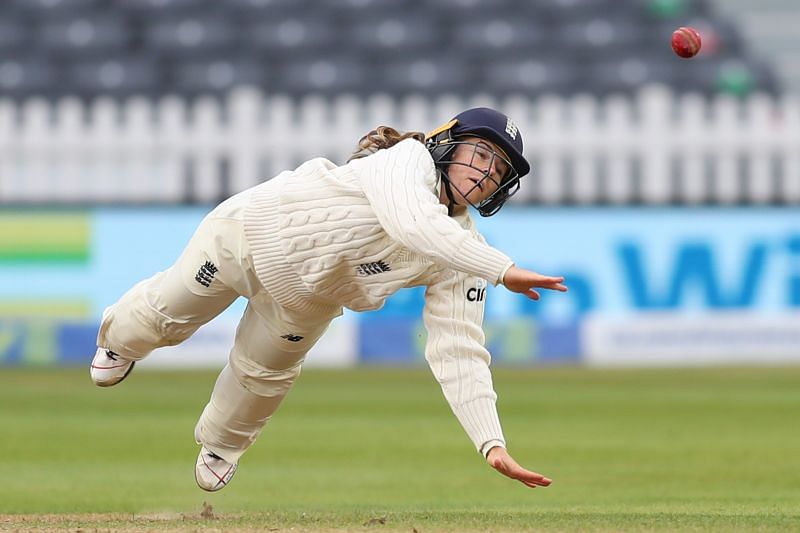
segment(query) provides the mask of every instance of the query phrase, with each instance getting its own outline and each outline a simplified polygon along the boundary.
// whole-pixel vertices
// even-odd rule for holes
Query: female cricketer
[[[474,108],[463,112],[427,136],[417,132],[404,133],[382,126],[364,136],[347,164],[339,166],[319,157],[227,199],[205,217],[174,266],[134,286],[103,313],[90,373],[94,383],[105,388],[123,381],[135,364],[156,348],[180,343],[242,296],[248,299],[229,358],[196,425],[194,438],[201,447],[194,471],[198,485],[207,492],[225,488],[236,471],[240,457],[254,441],[297,379],[305,355],[344,307],[357,311],[380,309],[388,296],[405,287],[426,286],[423,320],[428,332],[425,357],[453,412],[478,450],[497,471],[530,487],[549,486],[551,479],[520,466],[508,453],[498,414],[482,326],[485,299],[474,297],[489,282],[535,300],[539,298],[538,288],[567,291],[562,278],[546,276],[518,267],[509,257],[485,243],[467,212],[470,205],[485,217],[497,213],[531,168],[524,157],[522,136],[512,119],[490,108]]]

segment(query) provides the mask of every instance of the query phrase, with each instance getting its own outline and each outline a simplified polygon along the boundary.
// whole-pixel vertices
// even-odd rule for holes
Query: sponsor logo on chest
[[[476,283],[476,287],[471,287],[467,289],[466,294],[467,300],[471,302],[481,302],[485,300],[486,292],[486,284],[485,280],[479,279]]]
[[[378,262],[364,263],[359,265],[355,267],[356,273],[358,276],[363,277],[382,273],[391,271],[391,267],[383,261],[376,261]]]

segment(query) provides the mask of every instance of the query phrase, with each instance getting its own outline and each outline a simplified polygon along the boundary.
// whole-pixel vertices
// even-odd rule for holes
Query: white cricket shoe
[[[109,387],[117,384],[126,378],[133,368],[135,362],[126,360],[122,358],[117,354],[110,350],[103,348],[98,348],[90,367],[90,374],[93,381],[97,386],[104,387]]]
[[[238,468],[238,464],[231,464],[216,454],[202,446],[196,462],[195,475],[196,481],[199,487],[204,490],[210,492],[215,492],[225,487],[230,481]]]

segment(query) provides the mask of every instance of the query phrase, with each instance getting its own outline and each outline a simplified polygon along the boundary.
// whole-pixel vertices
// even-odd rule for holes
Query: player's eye
[[[492,152],[486,145],[482,144],[477,144],[475,147],[475,154],[484,159],[491,158]]]
[[[498,175],[502,178],[503,178],[508,174],[509,170],[508,166],[503,162],[499,159],[497,159],[495,163],[495,168]]]

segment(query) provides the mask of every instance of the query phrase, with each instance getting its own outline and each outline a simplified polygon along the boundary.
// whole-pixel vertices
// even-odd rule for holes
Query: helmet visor
[[[456,139],[450,143],[457,146],[450,153],[450,161],[440,161],[451,167],[455,165],[462,166],[478,172],[480,177],[476,180],[470,179],[471,186],[465,186],[463,180],[459,187],[450,180],[450,185],[468,204],[477,209],[482,216],[490,216],[498,211],[509,197],[516,193],[519,188],[519,175],[509,158],[503,154],[483,143]],[[467,148],[469,157],[453,161],[453,157],[459,145]]]

